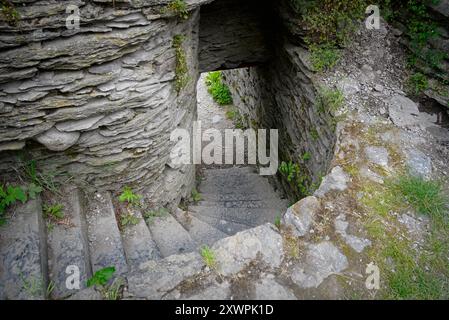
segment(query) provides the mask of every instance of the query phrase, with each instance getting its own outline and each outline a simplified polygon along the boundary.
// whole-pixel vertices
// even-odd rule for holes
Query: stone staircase
[[[64,299],[80,291],[66,288],[66,279],[74,271],[68,266],[77,266],[80,276],[80,289],[84,289],[88,278],[99,269],[114,265],[117,275],[127,279],[130,286],[128,290],[131,298],[135,288],[154,276],[156,280],[150,287],[145,287],[146,298],[161,298],[160,291],[166,285],[179,282],[202,263],[198,253],[202,245],[212,246],[221,240],[237,233],[275,220],[276,216],[282,216],[288,206],[286,200],[282,200],[264,177],[260,176],[251,168],[206,169],[204,179],[199,188],[202,198],[196,205],[189,206],[187,211],[180,210],[145,222],[140,211],[133,209],[133,214],[138,217],[138,223],[120,228],[117,221],[118,210],[109,192],[85,194],[75,187],[65,187],[62,194],[65,217],[63,224],[56,224],[50,229],[42,216],[42,202],[40,198],[15,206],[8,224],[0,228],[0,299]],[[180,263],[185,267],[163,276],[158,273],[178,268]],[[142,265],[151,264],[151,271],[142,272]],[[52,283],[52,290],[47,290]]]

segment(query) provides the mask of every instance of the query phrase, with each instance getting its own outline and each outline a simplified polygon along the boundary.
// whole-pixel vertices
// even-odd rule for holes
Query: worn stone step
[[[93,272],[106,267],[114,266],[116,270],[115,275],[122,275],[127,274],[128,270],[120,233],[117,223],[110,193],[106,192],[96,192],[87,196],[86,217],[88,228],[89,250]]]
[[[133,215],[137,217],[139,221],[136,225],[130,225],[122,227],[122,236],[125,253],[128,263],[131,269],[136,269],[142,263],[151,260],[156,260],[161,258],[161,255],[142,216],[141,211],[131,209]]]
[[[206,245],[210,246],[217,241],[227,236],[227,234],[212,226],[207,223],[200,220],[188,212],[178,209],[174,214],[174,216],[179,223],[188,231],[190,235],[193,239],[199,246]]]
[[[190,206],[189,209],[190,212],[194,213],[195,216],[207,216],[212,217],[217,219],[241,224],[251,226],[256,226],[265,223],[273,223],[278,216],[281,217],[283,213],[283,208],[231,208],[217,207],[195,206]]]
[[[197,245],[186,230],[183,227],[170,213],[162,217],[156,217],[149,221],[147,225],[150,230],[152,237],[156,244],[163,258],[175,254],[180,254],[196,250]]]
[[[196,212],[189,210],[189,213],[205,223],[206,223],[228,235],[233,235],[237,233],[253,227],[253,226],[245,224],[236,223],[231,221],[227,221],[219,218],[220,217],[215,217],[206,215]]]
[[[220,194],[248,194],[269,195],[275,193],[272,187],[266,178],[254,174],[248,175],[228,176],[224,175],[215,176],[202,180],[199,189],[200,192],[204,192]]]
[[[281,199],[277,198],[271,198],[273,199],[253,200],[209,200],[199,201],[198,205],[202,206],[211,207],[236,208],[265,208],[282,209],[286,209],[288,206],[288,200]]]
[[[71,274],[73,266],[78,268],[80,276],[80,289],[85,288],[87,279],[92,276],[89,253],[87,234],[87,228],[83,208],[82,196],[80,192],[77,188],[69,187],[65,187],[62,194],[64,195],[58,203],[62,204],[64,216],[63,224],[53,223],[51,229],[47,227],[48,260],[49,272],[49,279],[53,282],[54,286],[51,296],[55,299],[66,298],[72,294],[76,293],[76,289],[66,287],[66,279]]]
[[[48,284],[47,267],[47,253],[45,229],[42,213],[41,200],[39,196],[34,200],[29,200],[24,204],[21,203],[9,209],[6,214],[11,217],[8,222],[0,228],[0,299],[32,300],[45,298]]]

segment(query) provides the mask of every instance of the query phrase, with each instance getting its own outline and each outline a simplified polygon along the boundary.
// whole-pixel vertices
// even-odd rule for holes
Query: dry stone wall
[[[188,18],[180,17],[177,12],[167,9],[170,1],[99,0],[89,1],[25,1],[12,1],[20,17],[15,25],[2,16],[0,23],[0,171],[5,179],[23,159],[36,159],[39,170],[56,173],[69,173],[79,184],[97,189],[119,190],[125,184],[145,193],[154,201],[170,203],[189,193],[194,180],[194,166],[171,167],[168,160],[172,145],[169,140],[171,131],[176,127],[189,128],[196,115],[196,83],[198,76],[198,62],[199,6],[211,1],[205,0],[187,0]],[[187,81],[179,92],[175,88],[177,58],[172,40],[178,35],[182,36],[181,51],[185,57],[188,70],[184,76]],[[79,7],[80,28],[70,30],[66,26],[68,4]]]

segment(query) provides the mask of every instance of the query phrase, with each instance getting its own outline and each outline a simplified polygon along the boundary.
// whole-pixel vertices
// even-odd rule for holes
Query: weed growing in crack
[[[139,223],[140,219],[134,215],[130,213],[131,214],[121,215],[120,218],[120,223],[122,227],[131,226],[137,225]]]
[[[189,13],[187,9],[187,5],[185,1],[186,0],[173,0],[168,4],[167,8],[168,10],[177,14],[180,19],[187,20],[189,17]]]
[[[342,91],[338,89],[333,89],[325,87],[321,87],[318,92],[316,103],[316,107],[319,113],[334,113],[338,112],[343,105],[345,100]]]
[[[0,0],[1,5],[0,9],[2,14],[6,21],[8,25],[15,26],[19,25],[20,19],[20,15],[13,3],[9,0]]]
[[[201,194],[194,188],[191,193],[192,201],[195,203],[197,203],[202,200]]]
[[[63,205],[61,204],[55,204],[51,205],[44,205],[44,218],[54,219],[56,220],[63,219],[64,217],[63,209]]]
[[[114,275],[116,271],[115,267],[113,266],[109,266],[111,267],[106,267],[96,271],[92,277],[87,280],[87,287],[90,287],[95,285],[104,286],[105,286]]]
[[[313,44],[309,46],[310,54],[310,59],[313,69],[317,72],[321,72],[329,70],[333,68],[337,64],[341,57],[340,51],[332,45],[328,44],[320,45]]]
[[[427,76],[421,73],[417,72],[408,78],[406,85],[409,92],[414,95],[419,95],[429,88],[429,82]]]
[[[25,203],[27,200],[27,196],[24,190],[17,186],[11,186],[5,187],[2,185],[0,185],[0,226],[6,224],[7,220],[5,214],[6,208],[14,204],[18,201]]]
[[[122,192],[119,197],[119,201],[123,203],[124,202],[125,202],[129,205],[134,206],[138,206],[140,205],[140,201],[142,197],[143,196],[134,193],[131,188],[126,186],[127,187],[124,187]]]
[[[202,246],[200,250],[200,253],[206,266],[210,268],[211,269],[216,269],[217,265],[216,256],[212,249],[207,246]]]

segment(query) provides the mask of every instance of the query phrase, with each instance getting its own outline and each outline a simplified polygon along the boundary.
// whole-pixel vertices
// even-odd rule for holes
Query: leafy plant
[[[201,255],[205,264],[211,269],[215,269],[217,265],[216,256],[212,249],[207,246],[203,246],[202,248],[201,246],[200,253]]]
[[[56,181],[56,176],[62,175],[62,173],[48,172],[43,173],[38,171],[37,168],[36,162],[34,159],[23,164],[23,169],[27,177],[32,182],[30,183],[34,185],[33,189],[36,190],[39,188],[42,190],[45,189],[53,193],[60,194],[59,188],[60,190],[59,185]]]
[[[35,183],[30,183],[27,189],[29,197],[32,199],[35,199],[37,195],[43,191],[42,187],[39,186],[34,184]]]
[[[55,204],[53,205],[44,205],[44,216],[47,218],[62,219],[64,218],[64,214],[62,210],[63,209],[63,205],[61,204]]]
[[[409,90],[412,94],[418,95],[420,94],[429,88],[429,83],[427,78],[428,77],[423,74],[418,72],[409,77],[409,78],[407,82],[407,86]]]
[[[302,160],[305,161],[309,161],[311,158],[312,157],[310,152],[305,152],[302,156]]]
[[[200,202],[202,198],[201,199],[201,194],[194,188],[191,193],[192,199],[195,203]]]
[[[313,69],[317,72],[321,72],[329,70],[333,68],[337,64],[341,57],[340,51],[332,44],[322,44],[320,45],[312,44],[309,46],[310,54],[310,59]]]
[[[287,163],[283,161],[282,161],[280,166],[279,169],[280,173],[286,177],[288,182],[291,182],[293,179],[297,171],[299,171],[299,166],[291,161],[290,161]]]
[[[17,186],[9,186],[5,188],[3,185],[0,185],[0,226],[5,224],[7,220],[4,215],[7,207],[19,201],[23,203],[27,202],[27,196],[25,191],[21,188]]]
[[[99,270],[95,272],[93,276],[89,279],[87,281],[87,287],[90,287],[94,285],[105,286],[114,275],[116,271],[115,267],[113,266],[109,266],[111,267],[106,267]]]
[[[183,48],[183,44],[184,38],[182,35],[175,35],[173,39],[173,47],[175,50],[176,63],[175,72],[175,88],[178,93],[186,86],[189,80],[188,72],[188,68],[186,58],[186,54]]]
[[[172,0],[168,5],[168,7],[167,7],[170,11],[174,12],[182,19],[187,20],[189,17],[189,13],[187,9],[187,5],[185,1],[186,0]]]
[[[19,13],[12,2],[8,0],[0,0],[1,4],[1,12],[4,17],[6,21],[9,25],[16,26],[19,22],[20,18],[20,14]]]
[[[122,227],[137,225],[139,223],[140,219],[134,215],[132,214],[124,214],[126,215],[121,215],[120,219],[120,223]]]
[[[126,202],[130,205],[137,206],[142,198],[141,195],[135,194],[130,187],[124,187],[123,191],[122,192],[119,197],[119,201],[122,202]]]
[[[208,92],[212,95],[213,99],[220,105],[227,105],[232,104],[233,100],[232,101],[232,96],[228,86],[224,82],[223,84],[222,75],[220,71],[216,71],[214,72],[209,72],[206,78],[206,84],[208,88]]]

